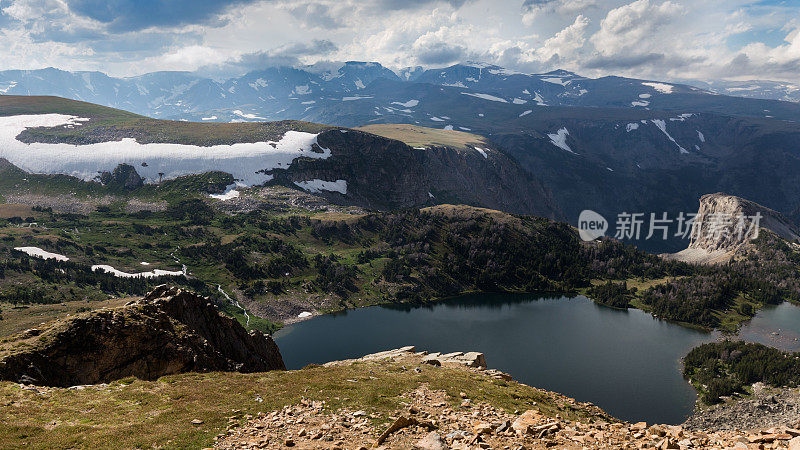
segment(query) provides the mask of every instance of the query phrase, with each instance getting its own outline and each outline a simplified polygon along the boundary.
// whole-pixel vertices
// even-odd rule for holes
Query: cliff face
[[[129,376],[150,380],[166,375],[184,372],[226,371],[255,372],[285,369],[281,355],[272,338],[255,331],[249,333],[235,320],[222,315],[204,298],[192,293],[160,285],[145,297],[120,308],[94,311],[64,321],[42,330],[29,330],[0,345],[0,380],[14,381],[53,386],[66,386],[102,383]]]
[[[377,209],[393,209],[447,203],[460,203],[523,214],[529,214],[556,219],[563,218],[549,191],[509,157],[487,145],[479,150],[472,148],[454,148],[446,146],[428,146],[424,148],[415,148],[399,141],[356,130],[332,130],[319,134],[319,146],[331,149],[331,157],[324,159],[297,158],[287,169],[277,169],[272,172],[277,180],[289,184],[315,179],[328,181],[345,180],[347,184],[346,193],[323,191],[317,193],[332,200]]]
[[[672,256],[677,259],[689,262],[710,263],[721,263],[730,260],[736,253],[746,249],[753,238],[756,225],[761,231],[767,230],[788,241],[800,240],[800,230],[782,214],[751,201],[738,197],[722,193],[704,195],[700,200],[700,205],[695,220],[690,247]],[[760,214],[759,221],[753,218]]]

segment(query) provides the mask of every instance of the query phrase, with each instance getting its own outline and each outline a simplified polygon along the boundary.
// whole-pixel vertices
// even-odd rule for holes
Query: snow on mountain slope
[[[133,165],[142,177],[151,182],[158,180],[161,172],[168,179],[188,174],[199,173],[215,170],[230,173],[244,185],[255,185],[271,180],[272,176],[262,171],[287,167],[298,157],[317,159],[327,159],[331,153],[329,149],[320,147],[321,152],[314,151],[313,147],[317,142],[317,134],[288,130],[279,141],[241,143],[204,147],[192,145],[161,143],[141,144],[132,138],[86,145],[39,143],[23,143],[16,137],[28,128],[41,127],[77,127],[87,120],[74,116],[59,114],[0,116],[0,157],[29,172],[51,174],[58,173],[72,175],[85,180],[94,179],[99,172],[111,170],[121,163]]]

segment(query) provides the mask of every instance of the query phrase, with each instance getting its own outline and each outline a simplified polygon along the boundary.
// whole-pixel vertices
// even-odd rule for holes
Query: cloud
[[[200,73],[217,78],[224,78],[236,74],[242,74],[252,71],[271,67],[286,66],[290,67],[302,65],[304,57],[315,56],[326,56],[335,52],[339,48],[329,40],[313,40],[309,42],[294,42],[268,50],[241,54],[233,57],[223,58],[214,58],[219,61],[208,64],[193,64]],[[189,57],[193,56],[194,52],[190,50]]]
[[[438,4],[448,5],[457,9],[464,5],[469,0],[376,0],[374,3],[374,9],[379,10],[393,10],[416,9],[428,6],[435,6]]]
[[[656,5],[649,0],[638,0],[631,3],[609,11],[605,18],[601,22],[599,31],[590,38],[593,45],[603,56],[608,56],[620,54],[639,53],[646,47],[663,45],[656,37],[660,28],[681,16],[683,8],[670,0]]]
[[[639,67],[645,65],[651,65],[661,63],[666,59],[665,55],[660,53],[646,53],[627,56],[620,56],[608,57],[597,54],[587,59],[584,64],[584,67],[591,69],[615,70],[624,69],[630,69]]]
[[[482,61],[522,71],[541,72],[562,68],[590,76],[618,75],[652,79],[773,78],[800,83],[800,25],[795,2],[674,0],[171,0],[0,0],[0,54],[5,68],[36,68],[51,66],[72,70],[99,70],[120,76],[159,70],[192,70],[201,67],[220,78],[274,65],[296,66],[328,61],[365,60],[379,62],[394,69],[418,65],[437,67],[467,60]]]
[[[233,7],[250,3],[254,0],[64,0],[70,10],[76,14],[96,21],[106,25],[110,31],[128,31],[139,30],[155,27],[174,27],[190,24],[200,24],[208,26],[221,26],[227,22],[221,15],[227,10]]]
[[[437,66],[464,61],[467,57],[467,50],[464,46],[450,44],[440,41],[425,43],[415,43],[415,51],[414,55],[420,64]]]
[[[765,75],[778,74],[785,76],[795,75],[800,72],[800,28],[793,28],[786,36],[782,45],[771,47],[759,42],[755,42],[746,46],[725,66],[726,70],[734,71],[734,73],[749,73],[765,79]]]
[[[537,56],[542,60],[551,60],[556,59],[555,63],[560,59],[572,57],[577,51],[583,47],[586,40],[585,35],[586,30],[590,24],[590,20],[582,15],[578,15],[573,23],[560,31],[552,37],[546,40],[542,46],[536,52]]]
[[[544,16],[548,14],[571,15],[580,12],[584,12],[588,9],[597,6],[597,0],[524,0],[522,7],[523,14],[522,21],[527,25],[532,25],[536,18]]]
[[[295,1],[286,5],[288,11],[308,26],[326,29],[337,29],[346,25],[343,17],[335,12],[331,6],[322,3],[314,2],[299,4]]]

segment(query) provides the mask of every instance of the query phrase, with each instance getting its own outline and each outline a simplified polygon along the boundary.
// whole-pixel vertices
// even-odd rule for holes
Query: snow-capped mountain
[[[337,66],[273,67],[251,72],[239,77],[218,81],[187,72],[158,72],[130,78],[112,78],[98,72],[67,72],[51,68],[31,71],[0,71],[0,94],[39,95],[55,95],[120,108],[152,117],[181,120],[225,122],[292,119],[318,121],[323,118],[334,124],[353,125],[336,121],[337,113],[355,104],[362,113],[370,109],[371,119],[383,116],[382,122],[410,121],[436,125],[437,112],[427,109],[431,103],[408,97],[409,93],[427,91],[432,85],[447,89],[434,97],[449,96],[448,102],[457,104],[464,97],[524,108],[518,114],[537,107],[576,106],[625,108],[651,110],[662,109],[675,110],[690,104],[695,111],[718,111],[760,117],[773,117],[792,120],[800,119],[798,111],[778,103],[754,103],[735,96],[722,98],[711,90],[720,91],[722,84],[701,88],[689,85],[616,77],[589,78],[561,70],[540,74],[526,74],[483,63],[465,63],[439,69],[408,68],[400,71],[400,75],[374,62],[348,62]],[[790,85],[762,85],[762,93],[768,86],[773,94],[757,95],[746,87],[725,86],[726,93],[756,97],[767,101],[780,93],[789,100],[795,92]],[[461,112],[456,110],[444,116],[458,116]],[[408,103],[412,100],[419,100],[413,107]]]
[[[0,91],[9,94],[57,95],[112,106],[157,118],[206,122],[251,122],[290,119],[348,127],[376,124],[407,124],[473,133],[486,137],[511,158],[533,179],[540,180],[566,218],[574,218],[587,207],[610,217],[622,211],[662,212],[695,211],[697,198],[709,192],[723,191],[748,198],[795,218],[800,217],[800,132],[795,124],[800,120],[800,103],[718,94],[719,86],[703,86],[609,76],[595,79],[564,71],[535,74],[518,73],[488,64],[466,63],[440,69],[408,68],[397,74],[376,63],[351,63],[300,68],[277,67],[264,69],[221,82],[186,72],[162,72],[129,78],[112,78],[96,72],[65,72],[54,69],[0,72]]]
[[[709,81],[699,81],[693,80],[686,83],[714,92],[725,95],[752,98],[777,100],[793,102],[800,102],[800,85],[792,83],[773,81],[760,80],[738,81],[727,81],[723,80]]]

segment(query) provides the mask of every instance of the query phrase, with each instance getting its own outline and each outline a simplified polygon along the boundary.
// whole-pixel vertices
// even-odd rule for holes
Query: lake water
[[[680,360],[692,347],[715,339],[714,335],[658,320],[639,310],[623,311],[600,306],[582,296],[571,298],[557,296],[546,298],[528,295],[479,294],[413,308],[387,307],[364,308],[334,315],[327,315],[285,327],[274,335],[288,368],[297,369],[308,364],[361,357],[366,354],[409,345],[432,352],[477,351],[485,353],[488,366],[510,373],[521,382],[594,403],[616,417],[628,420],[675,424],[683,421],[692,411],[697,396],[692,387],[682,378]]]
[[[754,318],[740,330],[739,337],[744,340],[759,343],[789,351],[800,352],[800,308],[785,301],[782,305],[774,306],[767,306],[760,310]]]

